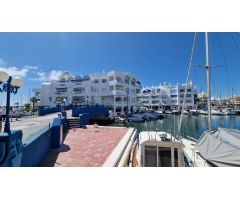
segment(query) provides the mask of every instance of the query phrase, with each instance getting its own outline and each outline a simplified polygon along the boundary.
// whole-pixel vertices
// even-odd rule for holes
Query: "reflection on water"
[[[131,123],[128,125],[121,124],[117,123],[112,124],[112,126],[124,126],[137,128],[138,132],[150,130],[151,131],[164,131],[172,133],[177,133],[180,117],[180,115],[165,115],[165,118],[162,120],[155,120],[143,123]],[[208,120],[207,116],[186,116],[186,114],[183,118],[183,124],[181,129],[181,133],[185,136],[187,135],[192,137],[198,139],[204,131],[208,129]],[[212,116],[212,127],[215,128],[219,127],[232,128],[240,129],[240,116]]]

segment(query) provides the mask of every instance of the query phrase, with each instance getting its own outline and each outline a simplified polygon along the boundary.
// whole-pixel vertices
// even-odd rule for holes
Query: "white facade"
[[[131,74],[113,71],[106,73],[93,74],[89,75],[72,77],[68,72],[64,72],[58,81],[51,81],[51,83],[43,83],[40,88],[33,89],[35,96],[39,101],[38,106],[47,106],[54,107],[57,103],[63,104],[64,100],[66,101],[66,105],[73,103],[74,104],[99,104],[109,106],[114,115],[118,113],[122,114],[131,110],[133,111],[136,110],[137,100],[137,94],[141,92],[141,84],[139,80]]]
[[[143,88],[140,94],[137,95],[138,103],[141,107],[145,107],[157,109],[172,109],[176,108],[177,109],[182,107],[184,97],[185,85],[186,84],[179,84],[173,85],[169,83],[164,83],[163,85],[148,87]],[[187,90],[186,101],[185,106],[188,108],[194,108],[194,95],[196,87],[191,81],[188,84]]]

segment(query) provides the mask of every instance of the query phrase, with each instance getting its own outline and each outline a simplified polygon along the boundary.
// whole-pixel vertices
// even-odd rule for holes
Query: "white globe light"
[[[0,82],[2,82],[2,83],[7,81],[9,79],[9,75],[4,71],[0,71]]]
[[[17,87],[21,88],[24,84],[23,80],[19,77],[14,77],[11,82],[11,85]]]

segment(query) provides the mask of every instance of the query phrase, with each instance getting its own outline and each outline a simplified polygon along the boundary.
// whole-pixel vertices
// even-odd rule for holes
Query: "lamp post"
[[[57,105],[58,107],[60,103],[60,98],[58,97],[56,101]]]
[[[18,77],[14,77],[10,76],[5,72],[4,71],[0,71],[0,85],[2,84],[3,85],[2,88],[0,87],[0,92],[5,92],[7,93],[6,106],[6,119],[5,123],[4,132],[9,133],[11,133],[10,126],[10,119],[9,121],[10,115],[9,117],[10,109],[10,95],[11,93],[16,94],[19,88],[23,86],[23,80]]]
[[[89,103],[89,96],[85,97],[87,98],[87,106]]]
[[[64,106],[64,110],[65,110],[66,98],[63,99]]]

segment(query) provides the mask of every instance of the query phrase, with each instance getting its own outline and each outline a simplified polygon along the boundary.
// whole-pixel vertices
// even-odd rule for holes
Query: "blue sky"
[[[25,82],[24,88],[20,89],[19,93],[12,97],[12,102],[20,102],[21,96],[23,104],[27,100],[29,91],[35,87],[39,87],[42,82],[46,82],[59,76],[62,71],[68,71],[74,75],[81,74],[86,74],[105,71],[114,70],[124,71],[132,73],[138,77],[144,86],[157,85],[164,82],[179,83],[185,82],[187,74],[187,70],[193,41],[194,33],[0,33],[0,70],[8,71],[12,75],[21,75]],[[213,66],[218,65],[225,67],[216,67],[212,68],[212,78],[213,82],[212,87],[213,95],[220,95],[223,97],[231,94],[231,87],[234,87],[236,91],[240,94],[240,82],[238,81],[240,73],[240,39],[240,33],[211,33],[211,63]],[[205,48],[204,33],[198,33],[193,65],[201,64],[205,65]],[[205,90],[205,73],[204,69],[193,67],[191,74],[191,79],[196,83],[198,91]],[[0,104],[5,102],[5,96],[1,94]]]

